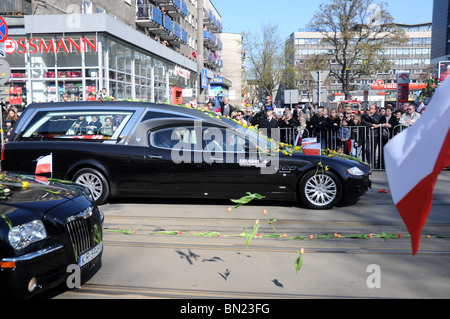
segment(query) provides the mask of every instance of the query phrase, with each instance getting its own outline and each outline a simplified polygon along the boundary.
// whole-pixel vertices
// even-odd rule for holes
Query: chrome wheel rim
[[[86,173],[81,175],[77,178],[75,182],[82,185],[87,187],[91,192],[93,197],[95,201],[96,200],[102,195],[103,191],[103,187],[102,183],[100,179],[96,174],[90,173]]]
[[[335,198],[337,194],[337,186],[334,180],[330,176],[320,174],[311,177],[307,182],[305,186],[305,194],[308,200],[313,204],[319,206],[324,206],[330,204]]]

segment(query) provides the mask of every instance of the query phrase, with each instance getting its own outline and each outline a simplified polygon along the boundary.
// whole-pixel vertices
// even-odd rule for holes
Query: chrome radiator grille
[[[90,249],[95,246],[94,237],[91,224],[89,219],[81,219],[79,220],[74,220],[70,222],[66,225],[74,250],[76,257],[80,256],[82,254]]]
[[[72,245],[74,254],[76,259],[81,255],[95,246],[101,241],[101,226],[99,227],[101,224],[101,220],[97,220],[96,215],[93,214],[93,208],[89,207],[78,214],[70,217],[66,220],[66,228],[68,232]]]

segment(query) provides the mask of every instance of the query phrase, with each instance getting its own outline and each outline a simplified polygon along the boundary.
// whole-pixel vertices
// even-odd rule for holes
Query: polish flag
[[[37,159],[37,163],[35,173],[36,175],[44,173],[52,173],[52,154],[49,155],[40,157]]]
[[[384,148],[386,170],[393,201],[411,235],[412,253],[416,254],[419,248],[421,232],[431,208],[433,196],[433,189],[437,178],[442,169],[450,165],[450,79],[441,84],[427,108],[416,123],[393,138]]]
[[[310,143],[308,144],[302,144],[303,154],[306,155],[321,155],[321,144],[319,143]]]
[[[313,144],[317,143],[317,137],[312,137],[314,138],[306,138],[302,139],[302,146],[309,144]]]

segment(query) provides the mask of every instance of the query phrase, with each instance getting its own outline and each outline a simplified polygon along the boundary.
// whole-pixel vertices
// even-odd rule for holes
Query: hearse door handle
[[[158,159],[162,159],[162,156],[160,155],[147,155],[146,158],[147,159],[151,160]]]

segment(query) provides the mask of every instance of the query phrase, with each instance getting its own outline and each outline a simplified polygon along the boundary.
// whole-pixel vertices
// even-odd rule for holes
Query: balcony
[[[222,50],[223,45],[218,35],[217,37],[215,34],[208,30],[204,30],[203,32],[204,44],[206,47],[212,50]]]
[[[156,1],[161,9],[163,7],[165,12],[172,17],[183,17],[187,16],[188,12],[187,11],[187,5],[181,0],[164,0],[160,1]]]
[[[210,12],[206,12],[206,10],[204,10],[203,19],[204,17],[204,25],[208,27],[208,29],[212,30],[213,32],[218,33],[222,32],[222,25],[219,19],[218,20],[214,14],[213,14],[211,10],[208,11]]]
[[[173,32],[174,30],[174,23],[171,19],[167,14],[164,14],[163,17],[163,26],[166,32],[160,33],[160,38],[166,40],[170,42],[171,41],[176,39],[176,38]]]
[[[223,66],[223,62],[218,52],[214,52],[207,49],[205,49],[204,52],[204,63],[208,66],[213,68]]]
[[[166,31],[164,27],[163,16],[162,12],[157,8],[153,5],[149,4],[143,5],[137,5],[136,20],[136,24],[148,28],[148,30],[154,33],[162,33]]]

